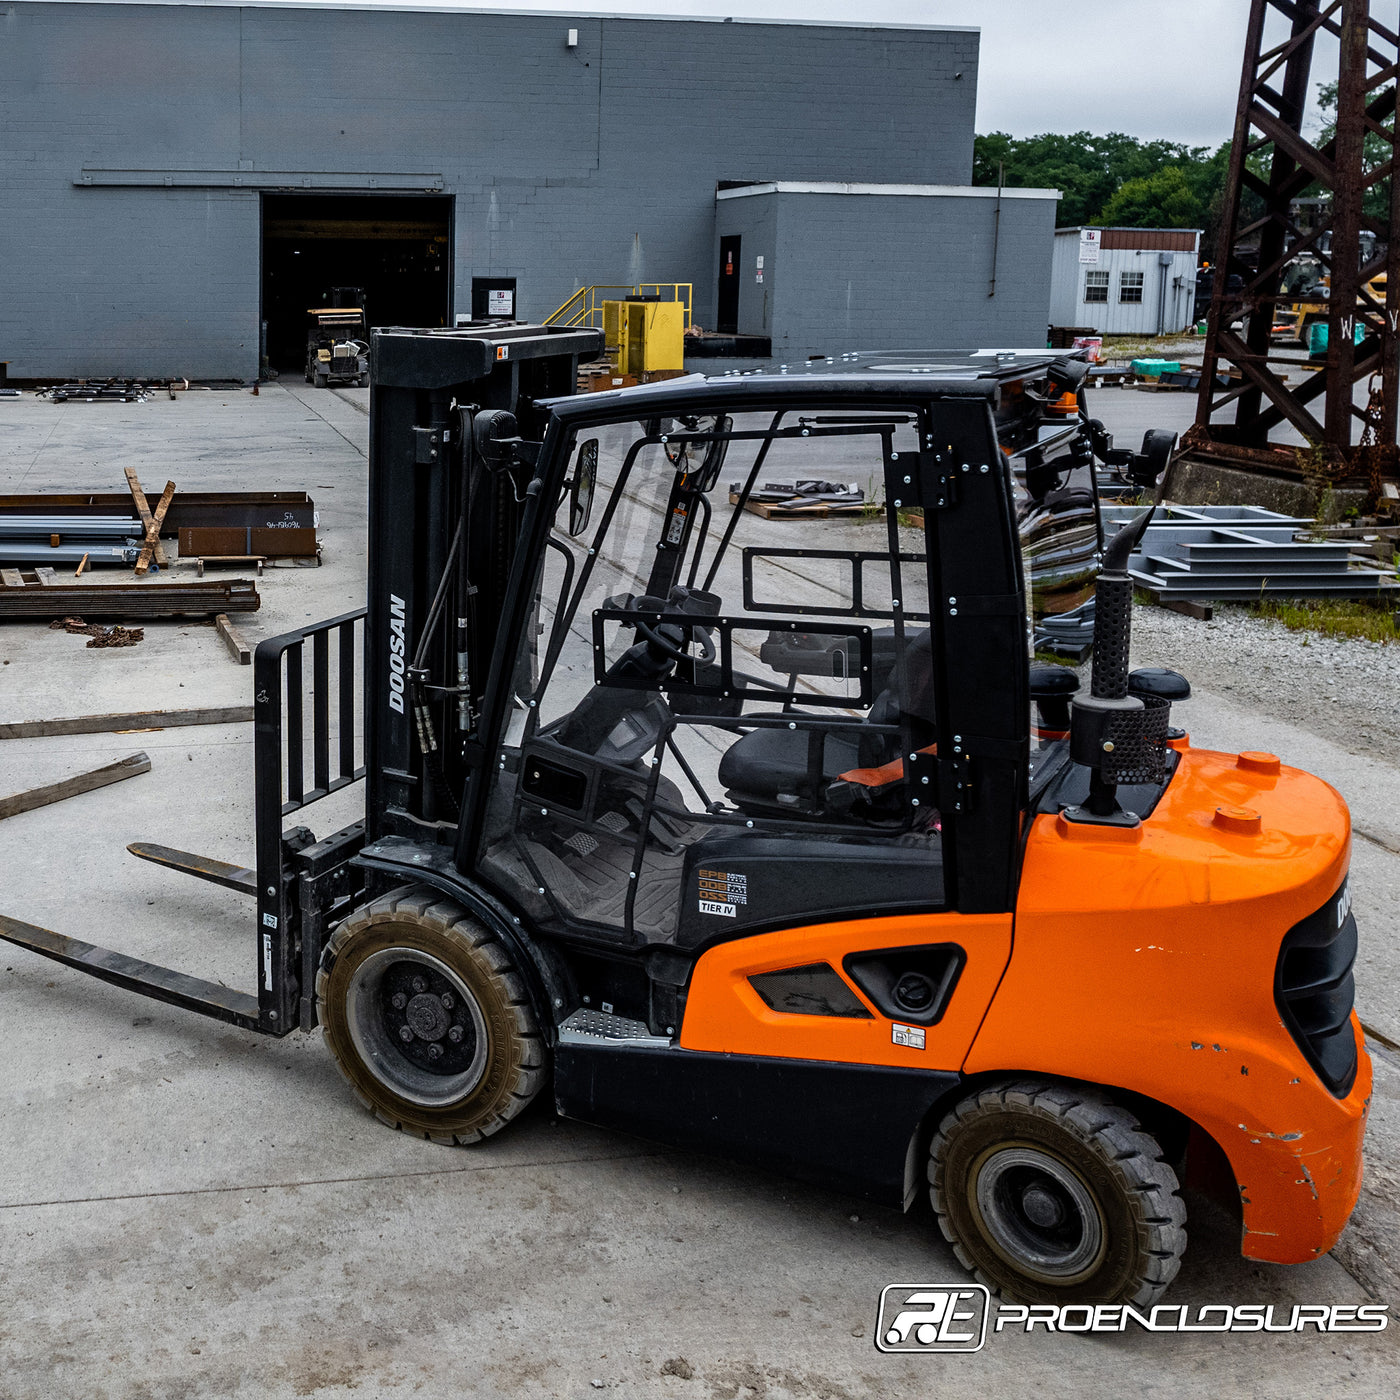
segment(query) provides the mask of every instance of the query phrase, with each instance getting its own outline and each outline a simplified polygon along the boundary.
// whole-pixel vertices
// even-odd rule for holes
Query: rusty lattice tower
[[[1289,459],[1268,443],[1270,430],[1286,421],[1322,450],[1321,459],[1330,476],[1373,475],[1380,464],[1393,475],[1400,380],[1400,239],[1391,240],[1391,227],[1400,229],[1400,180],[1393,179],[1400,35],[1377,17],[1371,0],[1252,0],[1197,414],[1187,445],[1276,469]],[[1316,255],[1330,277],[1326,370],[1288,383],[1270,365],[1271,334],[1287,264],[1302,252]],[[1322,31],[1336,35],[1340,45],[1335,135],[1324,144],[1313,144],[1301,134],[1316,39]],[[1320,219],[1306,231],[1293,216],[1293,200],[1319,191],[1325,198]],[[1354,385],[1380,374],[1380,399],[1372,396],[1370,413],[1354,403]],[[1389,188],[1387,213],[1366,213],[1367,192]],[[1250,267],[1235,251],[1257,238],[1257,266]],[[1362,263],[1363,229],[1376,234],[1376,253]],[[1362,441],[1375,443],[1369,464],[1359,460]],[[1388,273],[1383,298],[1370,283]],[[1389,21],[1400,26],[1400,7],[1390,4]],[[1230,328],[1243,316],[1243,332]]]

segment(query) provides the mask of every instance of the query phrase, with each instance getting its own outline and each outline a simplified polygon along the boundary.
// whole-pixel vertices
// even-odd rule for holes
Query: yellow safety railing
[[[692,323],[693,283],[643,283],[639,284],[601,284],[579,288],[567,301],[543,320],[543,324],[570,327],[587,326],[602,327],[603,302],[623,300],[636,296],[654,296],[660,299],[680,302],[683,307],[684,325],[687,329]]]

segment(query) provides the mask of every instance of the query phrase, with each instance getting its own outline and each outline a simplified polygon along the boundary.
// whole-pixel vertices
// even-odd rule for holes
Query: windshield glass
[[[484,866],[541,920],[638,941],[700,940],[718,931],[718,920],[786,921],[810,907],[934,907],[942,900],[941,821],[937,803],[929,569],[922,517],[886,509],[886,485],[900,454],[918,450],[917,418],[913,411],[833,411],[830,407],[625,421],[578,429],[569,447],[571,469],[536,588],[536,620],[517,668],[517,713],[485,836]],[[587,523],[574,481],[592,478]]]
[[[1068,755],[1069,702],[1080,683],[1079,670],[1087,671],[1088,645],[1092,636],[1094,580],[1097,572],[1100,531],[1092,464],[1065,451],[1074,433],[1063,425],[1042,427],[1038,440],[1010,457],[1026,590],[1028,647],[1031,667],[1030,780],[1032,794],[1038,779],[1047,775]]]

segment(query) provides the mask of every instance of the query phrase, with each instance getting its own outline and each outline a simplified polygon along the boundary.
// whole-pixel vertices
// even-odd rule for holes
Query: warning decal
[[[737,917],[736,905],[747,904],[747,877],[742,874],[718,871],[701,868],[698,872],[698,907],[700,912],[728,917]]]

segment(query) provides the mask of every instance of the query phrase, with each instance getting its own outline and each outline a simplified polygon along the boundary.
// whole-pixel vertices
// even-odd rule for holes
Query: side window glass
[[[516,668],[522,682],[485,835],[484,865],[541,920],[604,939],[694,944],[756,922],[771,926],[880,907],[928,907],[942,900],[940,820],[936,797],[934,664],[923,519],[892,496],[918,458],[914,412],[787,412],[729,413],[621,423],[580,433],[538,584],[533,666]],[[591,523],[578,536],[574,489],[581,458],[594,477]]]

